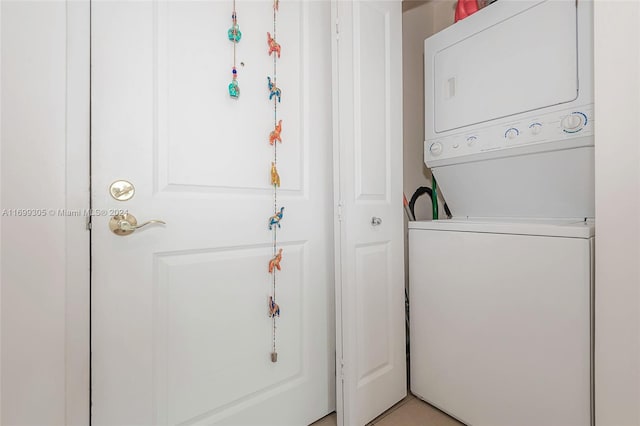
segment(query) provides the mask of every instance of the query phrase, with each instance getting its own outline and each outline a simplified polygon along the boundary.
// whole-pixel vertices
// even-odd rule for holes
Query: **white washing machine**
[[[480,426],[589,426],[592,420],[593,271],[594,227],[592,222],[559,220],[553,221],[442,220],[409,223],[410,364],[412,393],[468,425]]]

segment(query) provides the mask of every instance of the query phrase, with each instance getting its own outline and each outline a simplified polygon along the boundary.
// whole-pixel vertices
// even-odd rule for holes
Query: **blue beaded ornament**
[[[240,89],[237,80],[237,71],[235,67],[233,67],[232,74],[233,74],[233,78],[231,83],[229,84],[228,88],[230,97],[236,99],[239,97],[240,93]]]
[[[281,100],[281,89],[276,86],[274,82],[272,82],[271,77],[268,76],[267,79],[268,79],[269,99],[270,101],[275,95],[275,99],[276,97],[279,103]]]
[[[284,206],[283,208],[282,206],[279,211],[275,214],[269,218],[269,230],[272,230],[275,224],[279,229],[281,227],[280,223],[283,217]]]

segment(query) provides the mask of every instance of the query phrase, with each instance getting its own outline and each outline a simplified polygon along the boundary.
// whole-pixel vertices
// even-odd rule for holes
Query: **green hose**
[[[432,216],[433,220],[438,220],[438,204],[437,187],[437,183],[435,177],[432,173],[432,197],[431,195],[432,201]]]

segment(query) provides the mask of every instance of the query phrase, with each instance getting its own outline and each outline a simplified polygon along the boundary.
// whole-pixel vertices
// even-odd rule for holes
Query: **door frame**
[[[90,419],[90,256],[89,249],[90,235],[85,226],[79,226],[78,218],[69,217],[65,220],[66,240],[65,247],[54,247],[66,251],[66,335],[64,344],[66,355],[66,418],[69,425],[88,424]],[[86,209],[90,207],[89,176],[90,134],[90,1],[66,1],[67,13],[67,118],[67,161],[66,168],[67,190],[65,205],[66,209]],[[627,371],[640,371],[640,358],[628,357],[624,368],[617,368],[616,353],[637,354],[637,342],[623,337],[635,335],[639,338],[640,323],[617,318],[596,316],[596,327],[600,341],[614,341],[619,352],[597,351],[596,364],[596,377],[610,389],[620,386],[628,388],[631,379]],[[607,147],[596,148],[596,184],[598,188],[615,187],[616,179],[610,171],[616,168],[615,156],[604,157],[602,148],[609,154],[625,148],[625,142],[599,134],[596,139],[607,141]],[[638,315],[640,304],[632,285],[624,287],[610,286],[597,289],[599,309],[616,310],[613,301],[624,301],[625,311]],[[622,42],[637,53],[626,58],[621,55],[617,58],[632,70],[639,70],[634,60],[640,50],[640,35],[630,38],[621,31],[603,33],[596,31],[594,38],[596,48]],[[603,421],[622,408],[629,416],[637,408],[616,403],[596,389],[596,404],[599,421]],[[621,271],[615,271],[616,265],[605,261],[605,256],[601,255],[595,259],[599,279],[633,277],[634,264]],[[598,6],[594,11],[594,21],[597,29],[605,28],[612,19],[624,19],[627,13],[626,8]],[[611,76],[595,73],[596,94],[618,90]],[[598,238],[607,237],[610,248],[617,241],[625,245],[627,241],[611,219],[606,229],[618,229],[616,234],[604,235],[601,221]],[[617,109],[600,109],[599,121],[617,122]],[[628,110],[639,111],[640,99],[630,96],[618,101]],[[600,213],[611,208],[610,200],[602,195],[596,198],[596,209]],[[337,412],[342,412],[342,397],[341,380],[336,380]],[[336,360],[340,359],[341,342],[338,338],[340,323],[336,323]],[[640,390],[628,394],[626,401],[635,401],[640,395]],[[627,166],[624,171],[630,176],[636,173]],[[340,228],[335,228],[335,238],[340,237]],[[637,201],[632,206],[637,214],[639,207]],[[334,148],[334,161],[339,160],[338,154]],[[336,293],[336,302],[339,308],[340,296]],[[338,215],[338,206],[334,204],[334,213]],[[596,59],[605,55],[596,53]],[[624,193],[615,198],[620,201]],[[336,272],[341,266],[336,262]],[[335,179],[341,178],[336,171]],[[334,189],[339,184],[336,179]],[[339,260],[339,252],[334,259]]]
[[[65,337],[65,416],[67,425],[87,425],[91,422],[90,344],[91,322],[91,290],[90,271],[91,267],[90,244],[90,216],[65,217],[66,230],[65,255],[67,278],[66,284]],[[79,1],[66,0],[66,124],[67,132],[66,145],[66,193],[65,206],[67,210],[88,212],[91,206],[90,171],[90,151],[91,147],[90,132],[91,123],[90,82],[91,0]]]
[[[341,163],[340,154],[341,153],[339,117],[339,82],[332,82],[332,131],[333,139],[332,143],[333,165],[334,231],[333,241],[334,253],[335,321],[335,362],[336,410],[337,426],[344,426],[344,363],[342,321],[342,292],[343,288],[342,281],[342,250],[345,239],[345,232],[343,228],[342,215]],[[331,43],[332,81],[338,74],[338,53],[339,21],[337,0],[331,0]]]

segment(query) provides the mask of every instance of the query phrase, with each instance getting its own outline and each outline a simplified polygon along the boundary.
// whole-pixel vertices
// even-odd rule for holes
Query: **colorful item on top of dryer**
[[[281,227],[280,223],[283,217],[283,215],[284,207],[281,207],[279,211],[275,214],[269,218],[269,230],[272,230],[274,225],[275,225],[279,228]]]
[[[478,11],[479,9],[478,0],[458,0],[455,11],[454,22],[457,22]]]

